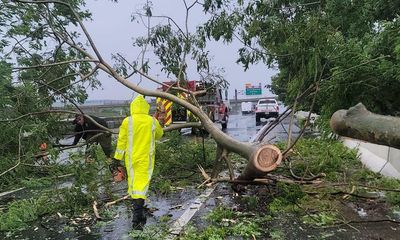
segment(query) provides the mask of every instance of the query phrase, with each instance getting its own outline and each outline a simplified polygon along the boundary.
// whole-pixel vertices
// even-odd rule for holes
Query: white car
[[[250,102],[242,102],[241,105],[241,110],[242,114],[248,114],[253,112],[252,105],[252,103]]]
[[[271,117],[275,117],[275,118],[279,116],[279,107],[277,101],[274,99],[260,99],[257,104],[256,107],[255,111],[256,115],[256,122],[260,122],[261,117],[262,118],[266,118],[267,119]]]

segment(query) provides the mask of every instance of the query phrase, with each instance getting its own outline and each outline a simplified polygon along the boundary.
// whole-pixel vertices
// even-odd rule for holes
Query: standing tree
[[[400,87],[399,56],[400,43],[398,33],[400,29],[399,19],[400,7],[399,1],[373,0],[354,1],[350,0],[329,0],[319,1],[309,0],[243,1],[209,0],[204,2],[204,7],[212,16],[203,29],[205,36],[219,40],[231,41],[236,37],[246,45],[239,50],[238,62],[242,63],[246,69],[251,64],[261,61],[268,65],[277,65],[280,71],[272,80],[271,90],[287,105],[293,104],[299,94],[307,89],[319,79],[319,93],[315,103],[315,111],[324,114],[327,118],[338,109],[347,108],[361,102],[371,111],[381,114],[398,114],[400,102],[398,96]],[[304,108],[311,104],[309,100],[300,104],[300,108]]]

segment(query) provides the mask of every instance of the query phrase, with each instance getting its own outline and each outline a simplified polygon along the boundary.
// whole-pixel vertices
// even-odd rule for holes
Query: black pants
[[[146,223],[146,216],[144,210],[144,199],[132,199],[132,210],[133,214],[132,221],[132,228],[136,230],[142,230],[144,226]]]

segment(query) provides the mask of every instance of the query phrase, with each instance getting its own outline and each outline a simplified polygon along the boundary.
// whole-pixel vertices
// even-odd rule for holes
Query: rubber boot
[[[146,223],[146,217],[144,211],[144,199],[133,199],[133,209],[132,228],[135,230],[143,230],[143,228]]]

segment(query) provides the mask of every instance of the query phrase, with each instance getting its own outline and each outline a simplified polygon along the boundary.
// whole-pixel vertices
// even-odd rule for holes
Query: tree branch
[[[44,110],[44,111],[28,113],[15,118],[9,119],[0,119],[0,122],[11,122],[16,121],[29,116],[45,114],[52,113],[62,113],[77,114],[81,114],[93,122],[95,125],[104,130],[107,132],[114,133],[115,135],[115,132],[114,132],[100,124],[96,122],[93,118],[88,115],[73,111],[65,110]]]
[[[94,74],[95,74],[98,68],[98,65],[96,65],[96,67],[89,73],[85,75],[83,75],[80,73],[69,74],[70,75],[77,75],[79,74],[81,77],[81,79],[74,82],[70,84],[64,86],[58,89],[56,89],[54,90],[58,92],[61,91],[66,88],[70,87],[80,82],[82,82],[86,80],[86,79],[90,77]],[[46,98],[50,98],[55,95],[54,94],[54,93],[50,95]],[[58,79],[53,79],[49,84],[56,81]],[[59,77],[58,80],[60,80]],[[64,77],[66,77],[65,75]]]
[[[104,61],[95,44],[79,16],[72,7],[69,3],[61,1],[55,0],[37,0],[33,1],[27,0],[14,0],[17,2],[24,3],[39,4],[44,3],[42,4],[49,3],[54,3],[63,5],[68,7],[71,11],[78,22],[81,28],[88,40],[92,48],[100,62],[104,62]]]
[[[18,161],[16,165],[12,167],[0,174],[0,177],[11,171],[19,166],[21,162],[21,139],[22,131],[22,127],[21,127],[19,132],[19,136],[18,153]]]
[[[99,62],[98,60],[90,59],[74,59],[76,60],[71,60],[60,62],[53,63],[40,65],[31,66],[23,67],[15,67],[12,69],[18,70],[16,71],[31,69],[36,68],[49,67],[56,66],[73,63],[86,62]]]
[[[188,37],[185,34],[185,33],[179,26],[174,19],[168,16],[160,15],[153,15],[150,17],[157,18],[164,18],[169,20],[167,21],[171,21],[184,36],[186,38]],[[140,13],[136,13],[137,15],[142,17],[146,17],[147,16]]]
[[[19,120],[23,118],[35,115],[38,115],[52,113],[64,113],[75,114],[79,114],[78,112],[65,110],[43,110],[45,111],[34,112],[25,114],[15,118],[7,119],[0,119],[0,122],[11,122]]]
[[[84,113],[80,107],[70,98],[64,94],[60,91],[52,87],[46,83],[45,83],[42,81],[36,81],[36,82],[45,86],[50,89],[51,89],[61,95],[61,96],[67,100],[76,107],[81,114],[85,114]]]
[[[202,126],[200,122],[188,122],[190,123],[174,124],[173,124],[167,127],[163,128],[164,132],[167,132],[184,128],[193,128],[193,127],[197,128],[201,128]]]

